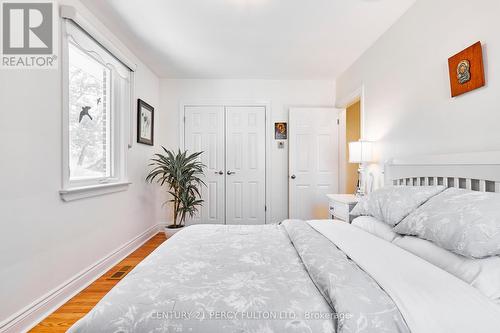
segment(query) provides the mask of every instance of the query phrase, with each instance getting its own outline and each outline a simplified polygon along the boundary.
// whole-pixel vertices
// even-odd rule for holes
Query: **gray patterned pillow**
[[[433,198],[406,218],[393,230],[397,233],[416,236],[433,242],[441,247],[466,257],[479,258],[496,255],[500,255],[500,194],[477,192],[462,189],[450,188]]]
[[[392,226],[394,226],[400,222],[413,211],[432,197],[446,189],[442,186],[388,186],[373,192],[363,198],[354,208],[350,214],[354,216],[371,216]]]

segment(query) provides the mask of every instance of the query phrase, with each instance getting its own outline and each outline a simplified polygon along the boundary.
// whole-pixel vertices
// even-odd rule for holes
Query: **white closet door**
[[[338,110],[331,108],[291,108],[289,115],[289,210],[289,217],[293,219],[321,219],[328,218],[328,202],[325,194],[338,192],[339,163],[338,158]]]
[[[226,107],[226,224],[265,224],[265,219],[265,148],[265,107]]]
[[[206,223],[225,224],[225,209],[224,202],[225,198],[224,137],[224,107],[196,106],[194,107],[185,107],[185,149],[192,153],[202,151],[201,160],[206,166],[204,181],[207,186],[202,188],[202,199],[205,201],[198,215],[194,218],[187,221],[193,223]]]

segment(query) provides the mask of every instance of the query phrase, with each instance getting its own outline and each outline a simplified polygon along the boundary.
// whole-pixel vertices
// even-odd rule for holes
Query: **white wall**
[[[343,100],[363,84],[365,89],[365,139],[377,141],[380,162],[390,157],[407,155],[500,150],[500,75],[500,42],[498,38],[500,2],[496,0],[418,0],[414,6],[337,80],[337,100]],[[451,99],[447,60],[451,56],[479,40],[483,43],[487,86],[456,98]]]
[[[288,121],[288,110],[290,106],[334,106],[335,86],[333,81],[295,81],[253,80],[161,80],[160,92],[162,109],[165,114],[168,135],[163,141],[169,143],[169,148],[177,148],[179,144],[179,111],[181,103],[212,102],[218,103],[227,101],[260,102],[267,102],[271,104],[271,117],[272,123],[280,121]],[[283,149],[278,149],[272,131],[268,136],[272,136],[271,151],[271,174],[268,178],[271,183],[272,194],[270,202],[271,216],[271,222],[278,222],[288,217],[288,145]]]
[[[0,322],[20,310],[137,236],[158,222],[158,200],[155,186],[144,184],[148,160],[156,148],[134,143],[133,148],[128,151],[128,174],[132,184],[128,191],[66,203],[61,201],[58,192],[61,188],[61,128],[62,120],[61,97],[61,69],[57,70],[0,70],[0,264]],[[159,80],[144,64],[137,60],[136,85],[136,95],[159,109]],[[94,23],[128,54],[127,50],[117,41],[98,22]],[[93,18],[77,1],[63,1],[77,6],[86,17]],[[157,112],[155,122],[160,125],[163,121],[161,112]]]

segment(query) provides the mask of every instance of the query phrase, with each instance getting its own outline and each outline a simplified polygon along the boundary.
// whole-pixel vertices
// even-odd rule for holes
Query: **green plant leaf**
[[[178,220],[181,225],[187,216],[193,217],[198,211],[199,207],[203,205],[204,201],[201,197],[201,187],[206,185],[203,179],[205,165],[198,159],[204,152],[197,152],[188,155],[188,151],[181,151],[180,149],[175,153],[162,146],[163,154],[158,153],[154,154],[149,165],[152,169],[146,177],[147,182],[151,183],[155,182],[163,186],[167,185],[167,192],[172,198],[164,203],[173,203],[174,209],[174,225]]]

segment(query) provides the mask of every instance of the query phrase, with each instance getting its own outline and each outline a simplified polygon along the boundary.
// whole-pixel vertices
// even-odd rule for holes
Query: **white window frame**
[[[101,34],[85,19],[79,15],[73,7],[67,6],[61,6],[61,17],[72,21],[106,50],[131,70],[130,77],[130,97],[129,110],[122,110],[118,112],[111,110],[112,123],[111,128],[111,141],[113,173],[112,177],[98,178],[90,180],[70,180],[69,137],[69,70],[68,47],[70,42],[67,36],[65,21],[60,25],[62,30],[62,48],[61,52],[62,60],[62,108],[63,112],[62,119],[62,188],[59,192],[63,201],[69,201],[127,190],[130,183],[127,176],[127,151],[132,145],[132,118],[135,98],[134,91],[134,72],[137,66],[128,59],[106,38]],[[111,94],[111,103],[113,106],[120,97],[115,93]],[[112,91],[117,79],[112,79],[111,89]]]

